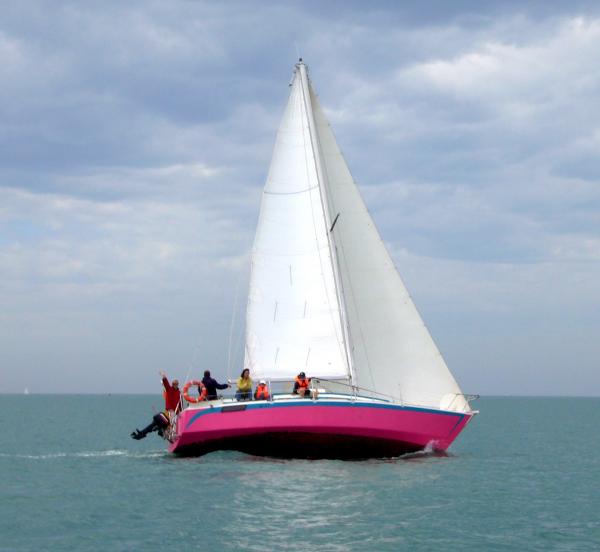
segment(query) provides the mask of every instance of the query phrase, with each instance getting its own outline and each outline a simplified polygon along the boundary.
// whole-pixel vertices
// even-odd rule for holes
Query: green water
[[[0,396],[4,422],[0,446],[0,551],[76,550],[149,551],[168,550],[321,550],[325,551],[468,550],[600,550],[600,398],[484,398],[474,404],[482,411],[453,445],[448,456],[415,455],[405,458],[360,462],[263,459],[232,452],[215,453],[201,458],[181,459],[166,454],[162,441],[153,434],[140,443],[129,439],[129,432],[150,420],[153,404],[160,408],[160,397],[140,396]]]

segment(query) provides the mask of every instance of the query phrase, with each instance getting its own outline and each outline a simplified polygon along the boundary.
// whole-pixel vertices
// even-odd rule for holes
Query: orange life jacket
[[[269,393],[267,385],[263,384],[259,384],[256,389],[255,396],[256,400],[267,400],[269,397]]]
[[[308,388],[310,381],[310,379],[306,378],[302,379],[296,376],[295,381],[298,385],[298,388]]]

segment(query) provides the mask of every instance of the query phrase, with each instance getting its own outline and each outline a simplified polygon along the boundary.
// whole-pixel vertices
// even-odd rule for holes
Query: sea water
[[[393,459],[362,461],[281,460],[255,457],[235,452],[216,452],[200,458],[178,458],[166,453],[163,441],[154,434],[141,441],[132,441],[128,433],[150,421],[154,408],[160,408],[160,396],[32,396],[0,396],[3,425],[0,440],[0,551],[68,551],[265,550],[379,551],[486,550],[600,550],[600,398],[482,398],[473,405],[481,410],[445,456],[423,453]]]

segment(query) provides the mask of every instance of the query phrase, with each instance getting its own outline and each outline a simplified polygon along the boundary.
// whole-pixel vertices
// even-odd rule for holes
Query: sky
[[[241,368],[249,259],[264,182],[295,61],[301,55],[361,193],[426,324],[464,392],[486,395],[600,395],[600,6],[594,2],[321,2],[183,1],[161,2],[24,2],[3,4],[0,19],[0,393],[139,393],[159,390],[158,370],[186,380],[209,368],[219,379],[237,376]]]

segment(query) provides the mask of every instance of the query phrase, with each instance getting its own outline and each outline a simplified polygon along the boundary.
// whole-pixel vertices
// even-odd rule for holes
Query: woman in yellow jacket
[[[252,400],[252,389],[253,385],[249,369],[244,369],[241,374],[237,381],[236,398],[237,400],[241,401]]]

